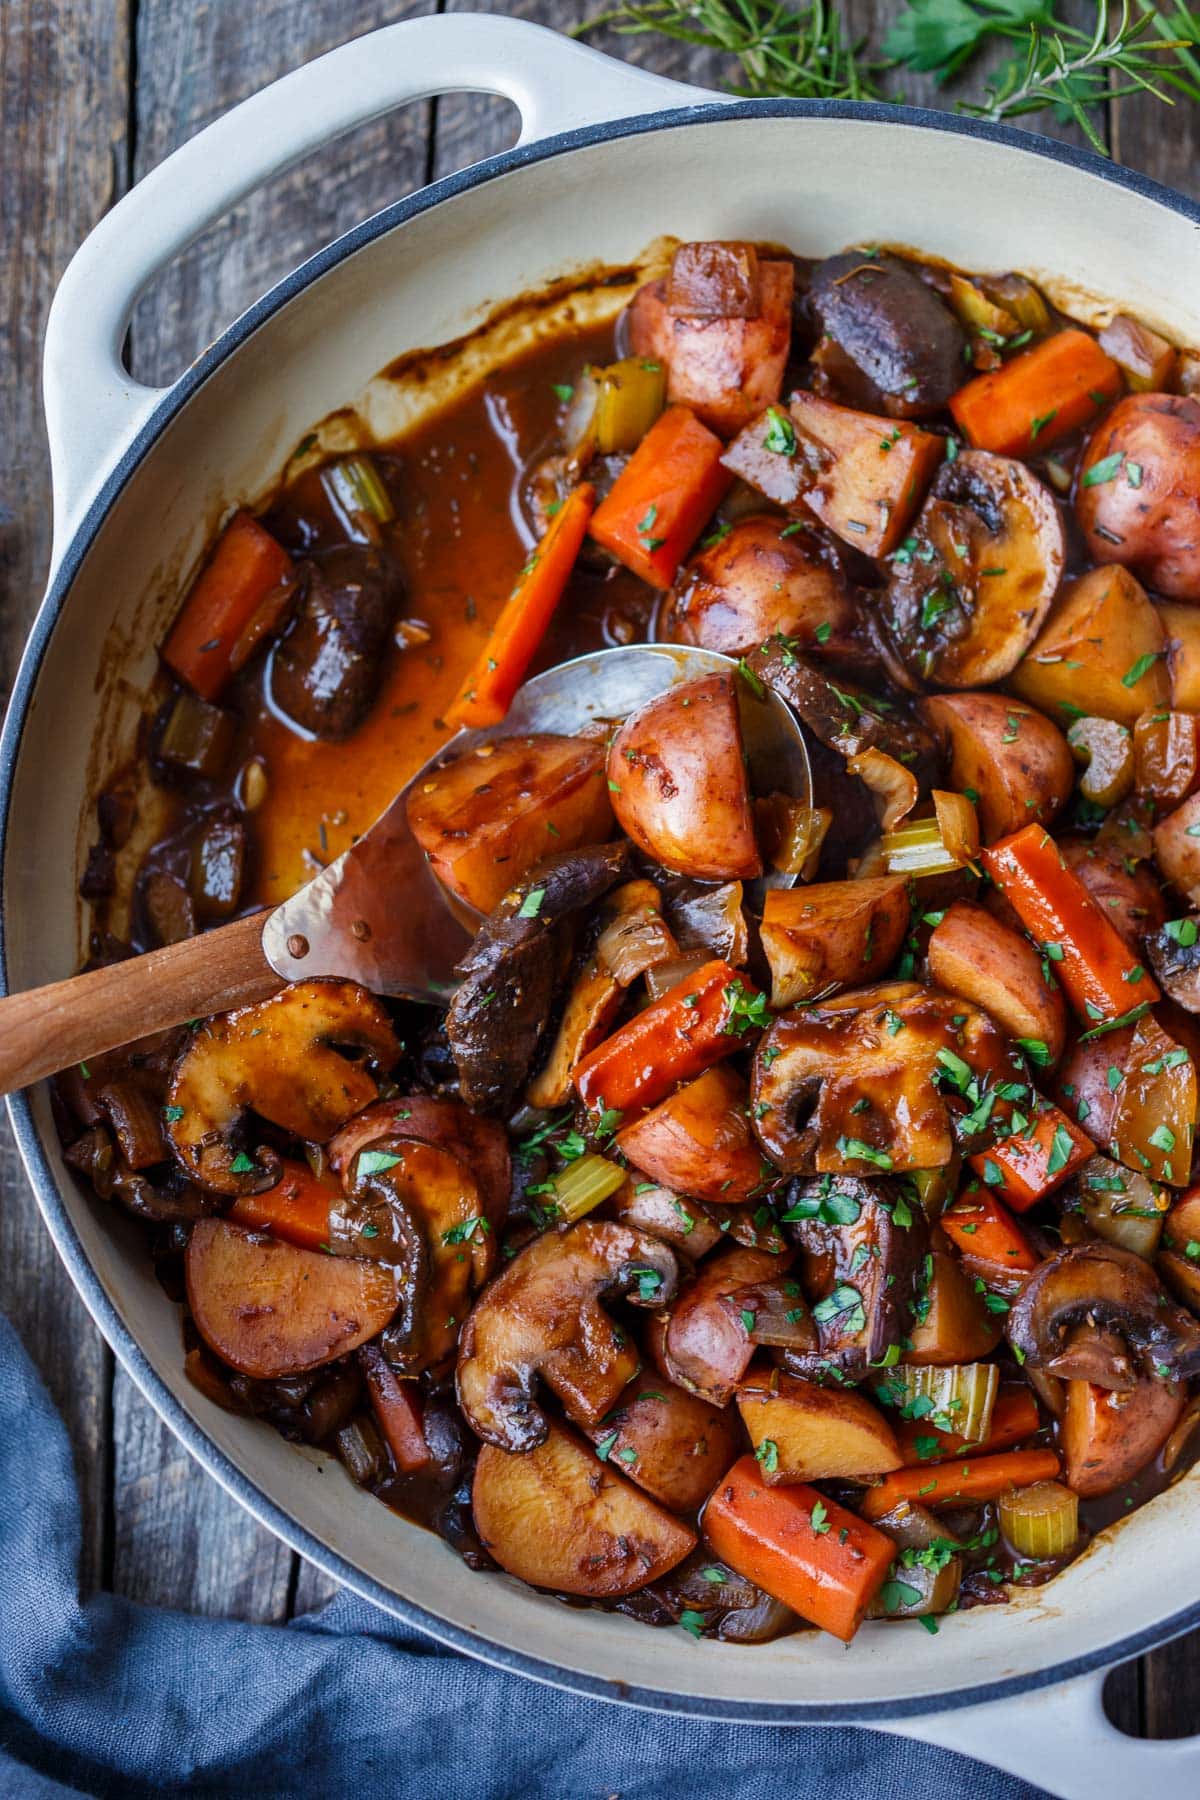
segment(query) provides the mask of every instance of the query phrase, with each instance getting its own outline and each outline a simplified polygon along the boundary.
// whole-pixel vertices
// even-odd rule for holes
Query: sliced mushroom
[[[475,1111],[500,1111],[512,1101],[526,1079],[545,1026],[556,986],[565,972],[571,916],[594,903],[630,872],[630,846],[621,843],[579,848],[541,861],[508,893],[482,927],[458,970],[462,980],[445,1017],[445,1031],[458,1072],[463,1100]]]
[[[1012,672],[1039,632],[1062,576],[1065,552],[1062,524],[1051,494],[1020,462],[981,451],[968,451],[942,466],[907,542],[894,554],[886,603],[889,626],[899,655],[916,676],[948,687],[969,688],[999,681]]]
[[[799,654],[786,639],[773,638],[745,658],[752,673],[783,697],[818,741],[848,761],[875,748],[912,771],[922,790],[937,780],[942,760],[934,737],[919,720],[888,705],[886,710],[873,696],[852,685],[833,681]]]
[[[503,1224],[508,1207],[512,1175],[507,1133],[499,1122],[479,1116],[455,1101],[422,1094],[407,1094],[388,1101],[378,1101],[356,1116],[328,1144],[328,1160],[335,1174],[344,1179],[359,1151],[392,1134],[439,1146],[453,1153],[470,1171],[479,1187],[484,1213],[495,1229]]]
[[[851,992],[779,1015],[758,1044],[753,1064],[752,1115],[757,1136],[776,1165],[788,1173],[829,1172],[853,1175],[869,1168],[891,1172],[942,1167],[955,1151],[955,1117],[987,1114],[986,1093],[993,1083],[1014,1073],[1004,1036],[986,1014],[964,1000],[912,982],[893,982]]]
[[[856,1378],[909,1337],[918,1312],[929,1248],[929,1230],[923,1209],[910,1201],[899,1184],[864,1180],[843,1175],[792,1183],[787,1190],[788,1205],[783,1216],[805,1256],[805,1289],[815,1301],[812,1311],[820,1342],[810,1352],[786,1352],[786,1365],[796,1373],[815,1378],[833,1368]]]
[[[401,1304],[384,1337],[389,1362],[406,1374],[417,1374],[452,1352],[473,1292],[482,1287],[494,1264],[497,1243],[475,1179],[463,1162],[444,1147],[393,1133],[358,1151],[344,1172],[345,1193],[330,1206],[329,1247],[334,1254],[370,1258],[397,1266],[404,1274]]]
[[[674,1253],[657,1239],[611,1221],[584,1220],[563,1233],[548,1233],[534,1240],[496,1277],[476,1305],[461,1336],[457,1377],[459,1403],[471,1426],[483,1441],[511,1451],[527,1451],[545,1440],[549,1424],[534,1397],[540,1375],[575,1421],[586,1427],[599,1421],[635,1371],[637,1361],[623,1334],[599,1305],[602,1298],[624,1298],[634,1305],[658,1307],[672,1300],[679,1272]]]
[[[65,1161],[89,1179],[100,1199],[115,1199],[135,1216],[153,1224],[188,1223],[220,1209],[223,1204],[217,1196],[190,1183],[177,1166],[157,1170],[153,1181],[146,1173],[133,1169],[104,1125],[96,1124],[74,1141],[65,1153]]]
[[[1145,938],[1144,947],[1152,970],[1161,987],[1180,1006],[1190,1013],[1200,1013],[1200,922],[1194,915],[1170,921],[1159,930]]]
[[[888,413],[898,417],[927,417],[943,411],[951,394],[963,383],[967,342],[960,325],[932,288],[902,259],[887,253],[854,249],[826,259],[814,272],[807,302],[823,333],[834,340],[877,390]]]
[[[228,1195],[261,1192],[279,1180],[279,1156],[268,1145],[255,1145],[248,1115],[254,1113],[301,1138],[321,1144],[378,1095],[378,1087],[365,1062],[390,1070],[401,1050],[385,1009],[364,989],[350,982],[311,981],[291,985],[268,1001],[208,1020],[197,1029],[181,1052],[168,1086],[165,1116],[172,1151],[187,1175],[200,1185]],[[364,1061],[352,1061],[345,1052],[358,1052]]]
[[[1133,1388],[1137,1375],[1182,1380],[1200,1373],[1200,1325],[1169,1302],[1146,1260],[1110,1244],[1088,1243],[1058,1252],[1039,1266],[1012,1305],[1007,1324],[1008,1338],[1024,1364],[1053,1373],[1081,1378],[1119,1392]],[[1076,1334],[1083,1327],[1093,1336],[1094,1344],[1087,1346]]]

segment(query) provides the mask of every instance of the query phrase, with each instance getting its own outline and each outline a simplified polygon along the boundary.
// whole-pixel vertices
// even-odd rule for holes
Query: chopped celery
[[[662,364],[634,356],[612,364],[600,371],[595,426],[597,448],[602,455],[634,450],[663,410],[666,394],[666,376]]]
[[[960,866],[943,842],[941,829],[936,819],[924,818],[916,821],[910,820],[880,838],[880,846],[887,873],[920,875],[948,872]]]
[[[391,522],[396,517],[392,501],[371,458],[361,453],[326,466],[321,475],[322,486],[338,518],[354,541],[362,543],[377,542],[377,527]]]
[[[970,1363],[938,1367],[898,1367],[888,1378],[893,1385],[902,1388],[910,1415],[924,1419],[936,1428],[953,1432],[971,1443],[979,1443],[986,1438],[991,1426],[992,1412],[999,1384],[999,1371],[995,1364]]]
[[[1055,1481],[1045,1481],[1001,1495],[997,1503],[1001,1528],[1010,1545],[1020,1556],[1039,1561],[1063,1554],[1074,1546],[1079,1537],[1078,1498],[1069,1488]]]
[[[572,1162],[552,1178],[559,1222],[566,1224],[575,1223],[616,1191],[626,1180],[626,1169],[598,1155],[587,1153]]]

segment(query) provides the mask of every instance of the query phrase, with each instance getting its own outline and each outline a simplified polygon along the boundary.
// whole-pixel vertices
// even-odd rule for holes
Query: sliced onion
[[[980,847],[980,833],[975,805],[965,795],[936,789],[932,793],[936,817],[947,854],[954,858],[956,866],[964,866],[978,856]]]
[[[881,804],[879,821],[882,832],[888,832],[906,818],[916,804],[920,794],[919,784],[911,771],[892,757],[873,746],[849,759],[847,766],[851,774],[858,776]]]

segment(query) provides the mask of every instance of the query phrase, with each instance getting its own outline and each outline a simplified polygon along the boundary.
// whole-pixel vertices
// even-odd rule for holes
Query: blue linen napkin
[[[866,1730],[735,1726],[651,1714],[558,1692],[463,1658],[349,1594],[284,1627],[252,1625],[155,1610],[103,1592],[80,1604],[77,1582],[81,1521],[69,1443],[48,1396],[12,1328],[0,1317],[0,1795],[6,1800],[49,1800],[80,1794],[123,1800],[178,1793],[252,1800],[563,1800],[649,1800],[686,1793],[688,1800],[907,1800],[1039,1800],[1042,1791],[952,1754]]]

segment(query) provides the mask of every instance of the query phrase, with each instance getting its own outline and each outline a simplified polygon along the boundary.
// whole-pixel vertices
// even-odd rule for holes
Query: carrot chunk
[[[641,579],[659,589],[669,588],[679,567],[727,489],[733,476],[721,465],[724,443],[685,407],[675,405],[663,413],[644,438],[591,520],[591,536]]]
[[[1036,1269],[1038,1259],[1023,1233],[1001,1203],[989,1192],[980,1190],[963,1194],[942,1214],[939,1223],[956,1248],[973,1262],[993,1265],[998,1271],[1028,1273]]]
[[[741,1048],[746,1008],[762,1002],[762,995],[729,964],[718,959],[703,965],[637,1014],[581,1061],[574,1076],[578,1094],[586,1107],[616,1109],[625,1114],[656,1105],[681,1081],[691,1080],[718,1061]]]
[[[854,1635],[870,1603],[883,1584],[897,1549],[893,1540],[806,1484],[768,1488],[753,1455],[737,1461],[708,1500],[701,1524],[718,1558],[814,1624],[847,1643]]]
[[[590,483],[582,483],[571,492],[551,521],[535,552],[526,564],[481,653],[445,715],[448,725],[477,727],[492,725],[503,719],[548,628],[574,566],[594,506],[595,492]]]
[[[865,1491],[859,1504],[865,1517],[877,1520],[902,1501],[917,1502],[931,1508],[967,1502],[993,1500],[1013,1489],[1056,1478],[1061,1467],[1057,1453],[1047,1449],[1029,1449],[903,1469],[885,1476],[881,1482]]]
[[[238,1197],[226,1216],[235,1223],[254,1229],[266,1229],[301,1248],[319,1250],[329,1241],[329,1209],[336,1192],[318,1180],[304,1162],[284,1161],[281,1179],[265,1192]]]
[[[401,1379],[390,1366],[377,1343],[362,1346],[358,1354],[374,1415],[398,1469],[403,1473],[415,1473],[431,1465],[432,1455],[425,1435],[420,1395],[415,1381]]]
[[[272,596],[272,591],[290,578],[294,569],[290,556],[251,515],[241,510],[232,517],[192,587],[183,608],[161,648],[162,659],[174,673],[204,699],[214,701],[232,672],[234,651],[260,607]]]
[[[1015,1210],[1022,1213],[1069,1179],[1072,1174],[1096,1152],[1091,1140],[1053,1103],[1041,1103],[1037,1115],[1024,1130],[997,1140],[988,1151],[971,1156],[971,1165],[987,1184]]]
[[[979,375],[954,394],[948,403],[952,415],[973,447],[1011,456],[1025,456],[1042,449],[1085,424],[1124,389],[1119,367],[1086,331],[1069,329],[1053,335],[990,372]]]
[[[1041,826],[1031,825],[982,852],[983,863],[1051,964],[1078,1015],[1090,1026],[1110,1022],[1160,998],[1160,990],[1135,957],[1095,899],[1066,864],[1053,841]]]
[[[990,1429],[983,1439],[971,1442],[956,1432],[940,1429],[928,1418],[898,1420],[893,1428],[906,1467],[926,1467],[933,1461],[966,1454],[987,1455],[1008,1448],[1037,1431],[1041,1423],[1035,1399],[1027,1386],[1000,1392],[993,1408]]]

